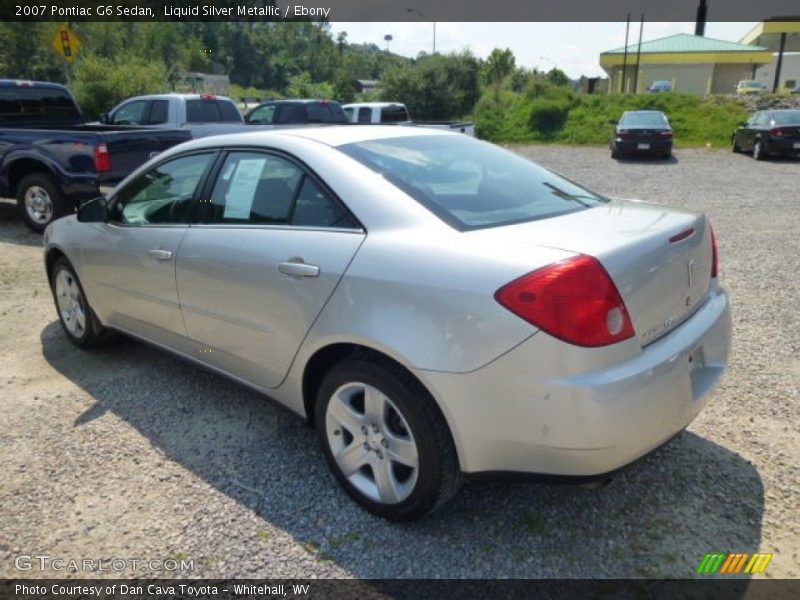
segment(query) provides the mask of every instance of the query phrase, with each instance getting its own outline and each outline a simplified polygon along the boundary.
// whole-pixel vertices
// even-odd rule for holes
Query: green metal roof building
[[[609,93],[623,93],[623,63],[625,67],[625,93],[642,92],[655,81],[670,81],[675,91],[699,94],[718,93],[732,93],[738,81],[752,78],[756,68],[773,60],[772,54],[768,48],[687,34],[678,34],[642,43],[638,63],[638,78],[637,73],[637,60],[638,42],[627,46],[627,56],[624,47],[604,52],[600,54],[600,65],[608,73],[610,80]]]

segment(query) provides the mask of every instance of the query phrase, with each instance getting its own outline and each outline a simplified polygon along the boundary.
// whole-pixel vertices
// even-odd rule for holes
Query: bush
[[[538,99],[532,102],[529,122],[534,134],[538,134],[544,138],[551,138],[564,126],[570,109],[569,103],[563,100]]]
[[[130,55],[121,55],[115,59],[108,58],[86,53],[75,64],[73,77],[69,86],[86,119],[95,119],[123,100],[132,96],[165,92],[169,90],[166,67],[161,61],[149,61]]]

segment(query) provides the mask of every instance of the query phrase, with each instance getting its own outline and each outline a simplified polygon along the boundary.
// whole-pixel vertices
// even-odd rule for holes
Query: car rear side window
[[[358,123],[371,123],[371,119],[372,109],[369,107],[361,107],[358,111]]]
[[[166,123],[168,120],[168,100],[152,100],[148,120],[148,124],[155,125]]]
[[[318,103],[311,103],[307,105],[307,117],[309,123],[343,123],[347,122],[346,115],[339,104],[328,102],[322,102]]]
[[[301,104],[285,104],[280,106],[278,112],[277,123],[282,124],[301,124],[307,122],[307,116],[305,106]]]
[[[339,150],[380,174],[388,181],[405,192],[453,227],[462,230],[490,227],[546,218],[601,205],[607,202],[606,198],[577,185],[507,150],[462,135],[400,137],[365,141],[339,146]]]
[[[235,122],[241,122],[241,116],[234,104],[228,101],[201,98],[194,100],[187,100],[186,105],[187,123],[193,123]]]
[[[201,222],[209,224],[262,224],[293,225],[309,227],[355,227],[354,222],[345,209],[325,191],[298,165],[282,157],[264,153],[239,151],[230,153],[223,164]]]

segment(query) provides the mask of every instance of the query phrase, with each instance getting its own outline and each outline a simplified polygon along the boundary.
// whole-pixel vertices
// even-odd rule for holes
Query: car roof
[[[209,99],[227,101],[235,104],[234,100],[226,96],[215,94],[197,94],[166,93],[162,94],[151,94],[129,97],[115,105],[115,107],[132,101],[151,100],[166,100],[180,98],[188,101],[193,100]]]
[[[185,151],[213,147],[260,145],[268,146],[271,140],[283,137],[301,138],[318,142],[333,147],[354,143],[394,138],[422,136],[451,136],[460,137],[464,134],[437,129],[412,126],[382,125],[348,125],[344,124],[312,127],[303,127],[210,136],[175,146]]]
[[[64,85],[50,82],[37,81],[18,79],[0,79],[0,87],[32,87],[42,89],[53,89],[64,90],[68,89]]]
[[[292,98],[286,99],[278,99],[264,100],[259,104],[286,103],[293,103],[308,104],[312,103],[333,104],[338,104],[338,102],[331,100],[324,99]]]
[[[382,108],[400,106],[406,106],[400,102],[356,102],[354,103],[349,103],[342,106],[346,108],[349,107],[359,107]]]
[[[663,111],[653,110],[634,110],[630,111],[625,111],[622,116],[633,114],[657,114],[661,115],[666,116],[664,112]]]

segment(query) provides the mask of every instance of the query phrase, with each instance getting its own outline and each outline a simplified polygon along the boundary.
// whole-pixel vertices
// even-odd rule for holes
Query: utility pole
[[[625,42],[623,60],[622,74],[621,87],[621,93],[625,93],[626,74],[629,37],[630,17],[630,13],[627,14],[626,27]]]
[[[641,16],[639,39],[637,53],[636,64],[634,76],[634,87],[633,92],[634,94],[638,93],[638,81],[641,49],[643,29],[644,17],[644,12]]]

